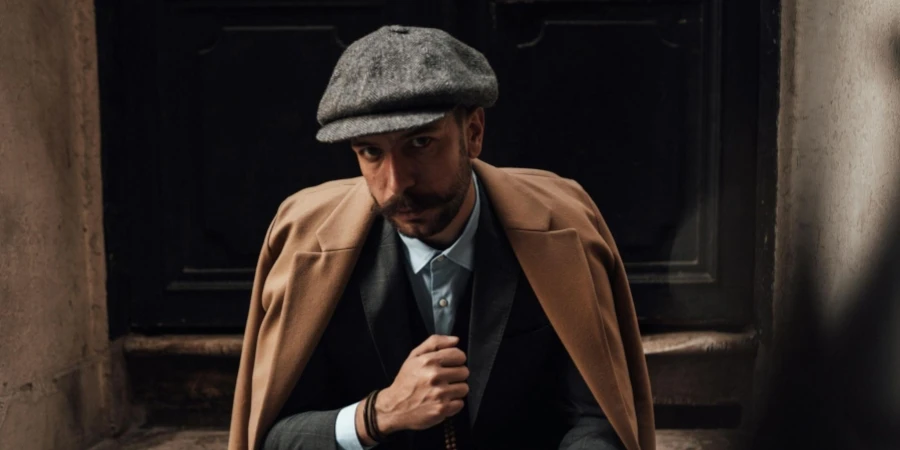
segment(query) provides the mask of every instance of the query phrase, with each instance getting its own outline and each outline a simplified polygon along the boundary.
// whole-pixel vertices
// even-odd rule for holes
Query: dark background
[[[494,165],[542,168],[579,181],[592,196],[610,225],[627,266],[643,331],[675,329],[739,330],[754,324],[754,277],[771,270],[770,247],[754,245],[769,225],[773,203],[764,206],[765,197],[774,189],[774,170],[764,164],[774,147],[775,105],[762,100],[777,97],[777,65],[761,53],[778,44],[761,39],[762,17],[772,1],[565,1],[396,1],[98,0],[96,4],[100,62],[104,184],[110,330],[113,337],[129,332],[235,333],[243,330],[255,264],[266,228],[281,201],[293,192],[331,179],[357,176],[360,171],[348,146],[316,143],[316,107],[335,63],[347,44],[387,23],[439,27],[485,53],[498,75],[500,90],[498,105],[487,110],[486,144],[482,159]],[[758,135],[772,139],[758,144]]]

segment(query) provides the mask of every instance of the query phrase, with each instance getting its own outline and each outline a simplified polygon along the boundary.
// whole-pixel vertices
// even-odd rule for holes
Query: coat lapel
[[[372,200],[364,181],[360,179],[315,232],[321,251],[303,251],[280,255],[276,261],[263,262],[270,271],[265,279],[257,279],[254,288],[254,302],[267,309],[264,319],[258,325],[255,361],[252,377],[252,393],[249,409],[248,438],[250,450],[258,449],[262,435],[273,422],[295,385],[323,333],[348,282],[372,223]]]
[[[592,245],[602,245],[596,242],[584,242],[575,228],[551,230],[551,208],[539,198],[523,199],[520,193],[529,191],[516,186],[521,182],[492,166],[476,160],[473,166],[484,185],[518,262],[551,324],[613,427],[629,450],[639,449],[636,416],[632,403],[624,400],[623,393],[632,393],[627,367],[612,365],[613,359],[608,333],[618,334],[617,320],[613,306],[600,303],[594,280],[595,275],[606,277],[607,273],[593,274],[585,253]],[[601,292],[606,301],[612,300],[612,292]]]
[[[572,228],[541,233],[517,230],[509,230],[509,237],[525,275],[528,279],[546,315],[598,403],[628,449],[638,449],[635,412],[621,395],[632,391],[626,373],[615,371],[607,332],[617,332],[616,316],[603,313],[596,294],[594,281],[578,232]],[[560,281],[558,275],[565,273],[565,281]]]
[[[470,391],[468,396],[470,425],[474,425],[489,377],[505,328],[512,306],[518,280],[518,264],[493,216],[493,211],[482,186],[480,190],[482,208],[475,240],[475,258],[468,346],[468,366],[470,370],[470,376],[468,380]]]
[[[409,283],[403,267],[404,262],[400,253],[399,240],[393,227],[383,219],[377,221],[371,233],[379,235],[377,239],[360,260],[361,275],[359,285],[363,308],[370,332],[374,341],[387,383],[394,379],[413,346],[412,325],[408,310]]]

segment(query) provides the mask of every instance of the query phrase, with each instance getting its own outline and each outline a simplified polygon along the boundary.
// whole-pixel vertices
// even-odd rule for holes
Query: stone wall
[[[81,449],[120,429],[124,415],[119,409],[121,395],[111,387],[117,369],[107,334],[107,320],[101,188],[98,90],[93,5],[91,0],[5,0],[0,3],[0,223],[0,449]]]
[[[873,254],[882,246],[894,212],[900,204],[900,2],[893,0],[785,0],[785,8],[791,8],[784,20],[781,107],[779,134],[780,171],[779,184],[777,258],[786,270],[797,261],[798,253],[814,253],[812,272],[816,274],[814,282],[822,299],[820,320],[828,329],[836,326],[850,304],[841,301],[871,267]],[[781,293],[796,282],[784,270],[776,282]]]
[[[900,2],[893,0],[783,0],[779,138],[773,340],[765,346],[757,378],[769,402],[759,409],[779,448],[880,448],[893,438],[880,434],[900,425],[900,292]]]

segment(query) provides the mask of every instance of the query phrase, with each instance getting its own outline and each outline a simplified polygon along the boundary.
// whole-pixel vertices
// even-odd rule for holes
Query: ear
[[[485,116],[483,107],[479,107],[472,111],[468,116],[465,122],[465,133],[468,149],[468,157],[472,159],[477,158],[480,154],[482,150],[485,126]]]

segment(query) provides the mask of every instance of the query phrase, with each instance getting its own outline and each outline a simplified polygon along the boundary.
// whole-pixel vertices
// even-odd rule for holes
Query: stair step
[[[186,429],[165,428],[136,429],[116,440],[107,440],[89,450],[226,450],[228,432],[223,430]],[[657,450],[732,450],[737,448],[740,441],[740,434],[733,430],[657,430]]]
[[[752,352],[755,348],[755,332],[736,333],[712,331],[689,331],[652,334],[641,337],[646,356],[671,355],[692,356],[717,353],[741,353]],[[168,335],[148,336],[133,334],[125,338],[124,349],[127,354],[161,354],[195,356],[224,356],[239,357],[242,349],[242,335]]]
[[[750,394],[756,345],[753,333],[734,333],[693,331],[655,334],[642,337],[658,416],[656,426],[668,429],[737,428],[743,420],[743,405]],[[135,404],[143,408],[149,426],[223,427],[228,425],[242,342],[240,335],[180,335],[148,336],[132,335],[125,338],[123,347]]]

